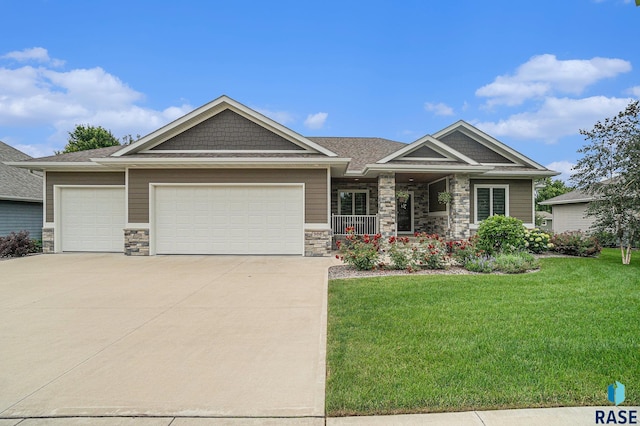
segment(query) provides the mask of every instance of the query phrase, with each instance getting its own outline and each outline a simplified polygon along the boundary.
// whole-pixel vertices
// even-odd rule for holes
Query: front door
[[[397,233],[413,233],[414,228],[413,223],[413,211],[414,197],[413,192],[409,192],[409,196],[408,199],[401,202],[398,199],[397,206]]]

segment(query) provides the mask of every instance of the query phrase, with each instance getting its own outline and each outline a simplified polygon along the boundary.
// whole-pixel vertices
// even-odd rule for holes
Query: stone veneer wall
[[[462,175],[456,174],[450,179],[449,188],[452,195],[452,199],[450,207],[451,220],[449,234],[446,236],[451,239],[464,239],[470,237],[470,184],[468,175]]]
[[[125,255],[132,256],[149,256],[149,229],[124,229],[125,251]]]
[[[427,225],[425,231],[430,234],[436,234],[443,237],[449,237],[449,222],[447,216],[429,216],[427,221]]]
[[[414,212],[414,232],[431,232],[429,229],[430,219],[428,212],[429,197],[428,194],[428,187],[426,183],[400,183],[396,185],[396,191],[401,191],[413,192]]]
[[[304,235],[305,238],[304,243],[304,255],[308,257],[314,257],[329,256],[332,248],[332,239],[330,230],[305,230]]]
[[[54,228],[42,228],[42,248],[44,254],[50,254],[55,253],[54,238]]]
[[[396,199],[395,195],[396,191],[395,184],[395,173],[384,173],[379,175],[378,180],[378,212],[380,233],[384,239],[396,235]]]

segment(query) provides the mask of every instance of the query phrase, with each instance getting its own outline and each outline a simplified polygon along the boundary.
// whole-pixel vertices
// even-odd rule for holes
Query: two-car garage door
[[[153,204],[155,247],[156,254],[303,254],[303,218],[304,206],[302,185],[267,185],[249,185],[155,186]]]
[[[151,219],[151,242],[156,254],[294,254],[299,255],[303,253],[304,192],[302,185],[266,185],[154,185],[150,188],[152,192]],[[125,190],[121,187],[60,187],[59,194],[60,233],[58,241],[63,251],[124,252],[125,205]]]

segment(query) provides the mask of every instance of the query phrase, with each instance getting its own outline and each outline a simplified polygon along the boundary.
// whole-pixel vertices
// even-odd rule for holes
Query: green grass
[[[540,272],[518,275],[440,275],[383,277],[331,281],[329,286],[328,367],[326,409],[329,416],[452,411],[479,409],[599,405],[608,405],[605,388],[616,379],[626,385],[626,405],[640,405],[640,253],[635,253],[632,265],[621,265],[619,250],[604,250],[599,258],[542,258]]]

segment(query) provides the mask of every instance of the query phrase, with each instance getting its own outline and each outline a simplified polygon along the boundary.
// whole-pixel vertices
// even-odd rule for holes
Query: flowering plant
[[[524,241],[524,245],[528,251],[535,253],[541,253],[549,249],[553,248],[553,244],[550,241],[550,235],[543,232],[536,228],[532,230],[525,230]]]
[[[359,270],[374,270],[378,263],[380,255],[380,242],[381,234],[376,234],[372,236],[368,235],[356,235],[353,227],[346,227],[346,238],[345,242],[341,244],[337,244],[340,254],[335,257],[352,266]]]

